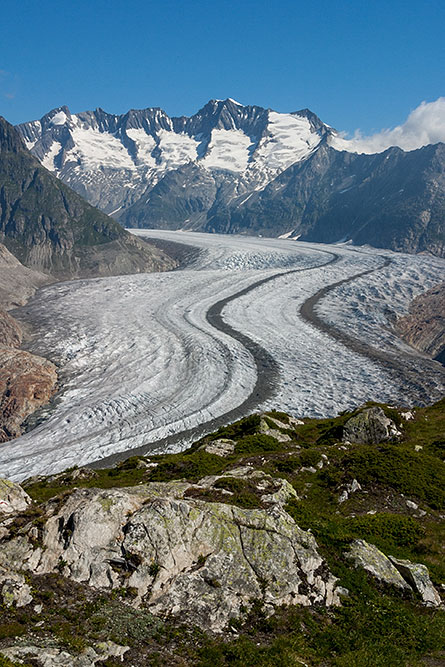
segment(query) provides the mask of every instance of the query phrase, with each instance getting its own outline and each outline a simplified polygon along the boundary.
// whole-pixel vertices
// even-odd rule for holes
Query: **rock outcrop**
[[[16,348],[21,345],[23,337],[23,333],[21,328],[17,321],[4,310],[0,310],[0,346],[11,348]]]
[[[12,572],[4,568],[0,568],[0,599],[4,606],[9,607],[13,605],[17,607],[23,607],[31,603],[33,599],[31,592],[31,587],[26,583],[24,575],[16,572]]]
[[[342,441],[359,444],[377,444],[399,436],[400,434],[395,423],[385,415],[384,411],[379,407],[373,407],[362,410],[350,419],[344,424]]]
[[[185,482],[153,483],[137,487],[107,490],[76,489],[61,506],[48,505],[49,518],[39,529],[38,546],[23,534],[4,542],[0,557],[2,567],[25,568],[37,574],[60,572],[67,577],[105,590],[128,588],[136,592],[135,605],[143,604],[155,615],[176,617],[217,633],[226,628],[231,618],[238,618],[258,599],[269,614],[279,605],[335,605],[339,603],[335,579],[322,557],[312,534],[299,528],[283,507],[287,499],[297,494],[285,480],[278,480],[245,466],[224,475],[207,477],[195,485]],[[257,486],[263,506],[256,509],[246,509],[230,504],[199,499],[200,494],[215,492],[222,477],[247,481]],[[230,491],[224,490],[226,497],[230,497]]]
[[[37,409],[48,402],[56,389],[57,383],[57,376],[56,367],[49,361],[25,351],[0,346],[0,442],[4,442],[21,435],[21,426],[26,418]]]
[[[396,328],[400,336],[415,348],[445,364],[445,282],[416,297],[411,303],[408,315],[399,319],[396,324]]]
[[[375,546],[357,538],[351,545],[348,552],[345,553],[345,557],[352,561],[356,567],[360,567],[364,569],[374,577],[385,584],[394,586],[405,591],[412,592],[410,587],[390,560]]]
[[[388,557],[406,581],[410,584],[413,589],[421,598],[424,603],[429,606],[441,606],[441,599],[438,593],[435,589],[431,581],[429,574],[428,569],[425,565],[417,563],[413,563],[408,560],[400,560],[390,556]]]
[[[5,514],[8,515],[26,510],[26,509],[31,502],[31,498],[29,496],[20,485],[5,479],[0,479],[0,517]]]
[[[349,551],[345,553],[345,557],[354,562],[355,567],[361,567],[378,580],[383,583],[397,588],[405,592],[417,594],[426,606],[438,607],[442,605],[440,596],[434,587],[430,579],[428,569],[425,565],[397,559],[392,556],[388,557],[375,546],[359,539],[351,544]]]

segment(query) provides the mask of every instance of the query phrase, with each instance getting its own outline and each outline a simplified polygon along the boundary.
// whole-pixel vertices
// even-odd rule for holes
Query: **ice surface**
[[[340,328],[345,327],[349,334],[402,354],[405,350],[395,344],[387,313],[388,303],[394,313],[404,313],[411,298],[436,282],[445,280],[445,261],[424,256],[415,257],[349,246],[327,246],[283,240],[140,229],[137,234],[171,240],[202,248],[199,258],[186,269],[163,274],[145,274],[61,283],[41,289],[26,309],[38,324],[31,349],[55,360],[60,365],[62,389],[47,419],[30,432],[1,446],[0,475],[19,480],[38,473],[48,474],[73,465],[82,465],[117,452],[129,450],[196,427],[239,406],[251,393],[256,381],[256,366],[250,353],[241,343],[210,325],[205,316],[211,305],[271,275],[276,278],[229,302],[222,312],[225,322],[260,344],[274,357],[281,371],[274,394],[258,408],[278,407],[296,415],[331,415],[371,399],[411,404],[417,397],[388,369],[352,351],[301,319],[298,307],[319,289],[372,268],[375,272],[334,289],[319,305],[317,312]],[[388,268],[380,269],[386,257],[392,259]],[[337,254],[337,262],[322,266]],[[426,372],[419,359],[418,374]]]

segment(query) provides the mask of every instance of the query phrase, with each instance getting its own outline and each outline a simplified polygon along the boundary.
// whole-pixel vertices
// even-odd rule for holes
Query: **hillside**
[[[161,270],[173,267],[173,262],[161,252],[136,239],[122,229],[117,223],[101,212],[95,209],[43,167],[26,149],[18,133],[6,120],[0,117],[0,240],[25,266],[61,279]]]
[[[74,468],[54,476],[34,478],[20,486],[3,482],[0,488],[4,518],[1,524],[0,581],[3,606],[0,617],[0,652],[9,666],[19,660],[36,664],[108,665],[230,665],[268,667],[279,665],[324,665],[373,666],[440,665],[445,653],[445,615],[440,597],[444,590],[443,541],[445,403],[443,399],[432,406],[410,412],[372,404],[333,419],[298,421],[279,411],[253,415],[208,435],[181,454],[131,458],[110,469]]]

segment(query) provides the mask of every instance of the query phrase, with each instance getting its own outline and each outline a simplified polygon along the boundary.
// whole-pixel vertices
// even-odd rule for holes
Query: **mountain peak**
[[[0,152],[9,152],[18,153],[26,149],[18,132],[4,117],[0,116]]]

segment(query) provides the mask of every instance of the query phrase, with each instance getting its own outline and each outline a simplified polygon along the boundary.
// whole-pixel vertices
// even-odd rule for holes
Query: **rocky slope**
[[[331,420],[297,420],[278,412],[250,416],[201,440],[185,453],[144,458],[134,457],[109,470],[72,469],[52,477],[30,479],[22,487],[5,481],[0,484],[0,599],[0,653],[10,662],[31,660],[35,665],[134,665],[257,665],[265,667],[277,664],[376,665],[439,664],[443,642],[445,618],[441,596],[444,573],[439,534],[443,526],[445,466],[440,438],[445,424],[445,402],[409,413],[386,406],[369,406]]]
[[[57,382],[57,374],[56,367],[48,360],[25,351],[3,346],[0,345],[0,443],[8,441],[19,436],[22,432],[22,425],[28,416],[47,403],[56,390]]]
[[[132,110],[120,117],[100,110],[72,115],[66,106],[54,109],[39,120],[17,126],[27,145],[43,164],[91,202],[117,217],[124,226],[196,230],[276,236],[288,234],[312,241],[333,242],[345,239],[408,252],[428,251],[442,257],[445,252],[443,221],[445,206],[444,145],[438,144],[407,152],[395,147],[378,154],[356,154],[353,147],[307,108],[288,115],[256,106],[244,106],[230,99],[211,101],[191,117],[171,118],[160,109]]]
[[[44,168],[27,150],[17,131],[1,117],[0,120],[0,241],[25,265],[35,270],[44,272],[58,278],[88,277],[164,269],[173,267],[173,263],[162,253],[128,234],[117,224],[101,212],[96,210]]]
[[[24,266],[8,250],[4,245],[0,243],[0,308],[4,311],[16,307],[24,305],[29,298],[33,295],[37,288],[54,281],[51,276],[30,269]]]
[[[409,314],[397,321],[396,326],[398,332],[410,345],[445,364],[445,282],[414,299],[411,305]]]
[[[19,349],[22,343],[23,333],[21,325],[6,311],[16,306],[23,305],[37,288],[52,281],[51,277],[25,267],[0,243],[0,443],[5,442],[21,434],[21,426],[28,416],[41,406],[47,403],[55,391],[57,383],[57,374],[55,365],[43,358]]]

